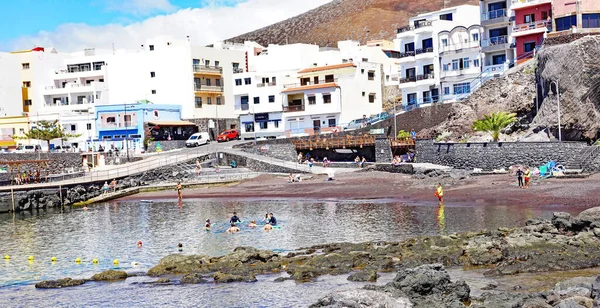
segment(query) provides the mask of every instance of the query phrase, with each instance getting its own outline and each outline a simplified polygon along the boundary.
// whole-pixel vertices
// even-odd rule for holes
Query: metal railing
[[[500,9],[498,10],[490,11],[482,14],[482,20],[491,20],[499,18],[507,17],[507,10],[505,9]]]
[[[431,73],[419,75],[416,76],[416,79],[417,81],[430,79],[434,79],[435,76],[433,72]]]
[[[244,69],[240,68],[233,68],[233,73],[235,74],[244,73]]]
[[[432,53],[433,51],[433,47],[428,47],[426,48],[421,48],[416,50],[415,53],[417,55],[427,53]]]
[[[216,92],[223,92],[223,86],[214,86],[202,85],[199,87],[194,87],[194,91],[198,92],[202,92],[207,91],[207,92],[211,91]]]
[[[218,66],[212,66],[206,65],[194,64],[193,67],[193,72],[196,73],[205,72],[222,73],[222,67]]]
[[[402,33],[414,30],[421,28],[430,26],[432,25],[432,21],[422,21],[414,23],[411,27],[411,25],[400,28],[397,29],[397,33]]]
[[[293,88],[321,84],[333,83],[338,81],[338,78],[332,78],[334,79],[329,79],[317,80],[316,82],[313,80],[307,82],[288,84],[284,84],[283,87],[286,88]]]
[[[301,105],[295,105],[287,106],[283,106],[283,112],[295,112],[304,111],[305,109],[305,105],[303,104]]]
[[[513,32],[519,32],[543,28],[549,31],[552,29],[552,25],[551,21],[538,21],[534,22],[526,23],[522,24],[518,24],[513,27]]]
[[[499,45],[508,44],[509,42],[508,36],[504,35],[505,36],[490,37],[492,38],[482,40],[481,42],[481,46],[484,47],[496,46]]]
[[[444,46],[440,46],[440,53],[462,52],[463,51],[470,49],[479,48],[480,46],[480,42],[479,40],[475,41],[469,40],[469,41],[462,43],[452,44]]]

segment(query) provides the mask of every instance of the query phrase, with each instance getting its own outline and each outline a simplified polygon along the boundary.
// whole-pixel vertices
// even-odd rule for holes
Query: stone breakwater
[[[443,266],[460,266],[486,268],[485,276],[581,269],[600,266],[600,206],[583,211],[576,218],[564,212],[556,212],[551,220],[530,219],[523,228],[501,228],[495,231],[468,232],[460,234],[415,237],[401,242],[337,243],[314,246],[285,254],[248,247],[238,247],[231,253],[221,257],[175,254],[164,257],[158,264],[147,272],[148,276],[160,278],[153,283],[165,284],[255,282],[258,275],[286,272],[290,277],[279,277],[274,281],[293,280],[305,283],[323,275],[348,275],[348,280],[371,282],[377,281],[378,273],[398,271],[397,275],[393,282],[383,287],[369,286],[364,290],[331,295],[316,303],[314,307],[342,307],[335,302],[348,300],[357,296],[365,301],[377,300],[373,307],[428,307],[463,307],[470,304],[484,303],[483,307],[520,307],[524,302],[544,300],[546,305],[533,305],[523,307],[551,307],[565,301],[590,302],[579,298],[572,299],[574,290],[561,289],[553,293],[530,294],[519,297],[519,305],[506,306],[497,303],[512,302],[518,298],[504,294],[485,294],[478,298],[471,298],[469,288],[463,281],[452,282]],[[75,285],[72,280],[62,280],[66,286]],[[589,298],[592,302],[598,294],[590,292]],[[51,287],[61,283],[52,282]]]

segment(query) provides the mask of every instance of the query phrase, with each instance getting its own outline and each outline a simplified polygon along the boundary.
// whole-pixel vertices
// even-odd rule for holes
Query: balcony
[[[492,37],[488,39],[485,39],[481,41],[482,52],[485,53],[494,52],[504,50],[511,47],[509,44],[509,41],[507,36],[499,36],[497,37]]]
[[[435,76],[434,73],[427,73],[429,74],[418,75],[416,76],[416,80],[419,81],[423,80],[434,79]]]
[[[401,84],[413,82],[416,82],[417,78],[416,76],[409,76],[411,77],[401,78],[400,77],[399,83]]]
[[[260,88],[268,86],[276,86],[276,82],[271,82],[267,83],[259,83],[256,85],[259,89]]]
[[[244,104],[244,103],[241,104],[241,109],[239,109],[243,111],[247,111],[251,108],[249,108],[249,104],[247,103]]]
[[[297,105],[283,106],[283,112],[298,112],[306,110],[304,104],[300,105]]]
[[[533,34],[546,32],[550,32],[552,29],[552,23],[549,21],[538,21],[534,22],[516,25],[513,28],[513,37],[515,37]]]
[[[482,26],[489,26],[495,24],[505,23],[509,23],[511,19],[507,15],[507,9],[501,9],[497,10],[488,12],[482,14],[481,23]]]
[[[234,67],[233,70],[233,74],[235,74],[244,73],[244,69],[240,68],[238,68]]]
[[[106,73],[104,64],[102,66],[91,68],[76,68],[72,67],[68,69],[62,69],[55,72],[54,80],[76,79],[76,78],[99,77],[103,77]]]
[[[288,88],[296,88],[300,87],[317,85],[322,84],[334,83],[338,81],[338,78],[334,78],[332,79],[328,79],[313,81],[315,80],[302,83],[285,84],[283,87],[287,89]]]
[[[511,8],[512,10],[516,10],[525,8],[542,4],[548,4],[552,3],[552,0],[512,0],[511,3]]]
[[[440,46],[440,55],[445,55],[458,53],[475,51],[479,50],[480,46],[480,41],[471,41],[471,40],[464,43],[454,44],[444,46]]]
[[[222,67],[218,66],[212,66],[195,64],[194,66],[193,64],[193,72],[199,74],[222,74]]]
[[[219,92],[219,93],[223,92],[223,86],[216,86],[202,85],[199,87],[195,87],[194,90],[196,92]]]
[[[427,48],[421,48],[416,50],[415,52],[415,56],[418,60],[420,58],[433,57],[433,47],[429,47]]]
[[[435,74],[432,72],[431,72],[427,74],[417,75],[416,77],[417,81],[416,84],[417,86],[428,85],[433,85],[435,82]]]
[[[400,28],[397,29],[397,34],[399,34],[415,30],[421,28],[432,26],[432,21],[420,21],[411,26],[407,26]]]
[[[94,82],[89,84],[68,83],[63,86],[46,86],[42,92],[43,95],[60,95],[73,93],[77,93],[94,92],[106,90],[105,83],[101,82]]]

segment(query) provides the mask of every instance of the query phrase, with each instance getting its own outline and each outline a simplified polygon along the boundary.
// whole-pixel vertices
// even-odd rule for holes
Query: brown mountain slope
[[[479,0],[334,0],[329,3],[292,18],[280,22],[230,39],[230,41],[241,42],[245,40],[254,40],[266,47],[270,43],[278,44],[293,43],[315,43],[321,46],[335,46],[337,41],[351,39],[360,41],[364,43],[369,40],[384,39],[394,39],[397,28],[407,25],[409,17],[427,12],[441,9],[445,3],[445,7],[450,7],[465,4],[479,5]]]

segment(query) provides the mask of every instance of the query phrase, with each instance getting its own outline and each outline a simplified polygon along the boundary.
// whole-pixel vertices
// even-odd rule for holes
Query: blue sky
[[[0,27],[0,41],[6,41],[13,40],[25,35],[34,35],[41,31],[51,31],[61,24],[76,23],[84,23],[91,26],[96,26],[114,23],[125,24],[141,21],[149,17],[172,12],[184,8],[201,8],[210,2],[199,0],[86,0],[0,0],[0,13],[3,25],[11,25],[7,27]],[[220,5],[233,5],[240,1],[214,1]]]
[[[138,48],[145,40],[158,36],[168,36],[177,39],[185,39],[188,35],[193,44],[201,45],[227,39],[292,17],[324,4],[332,0],[135,0],[0,0],[0,52],[32,48],[37,46],[48,47],[55,47],[58,52],[72,52],[90,48],[110,49],[113,45],[116,49],[125,48]]]

